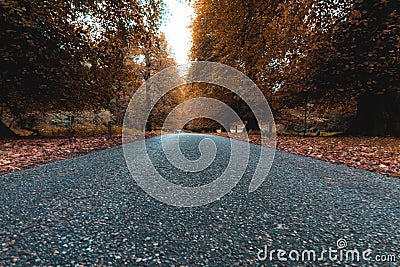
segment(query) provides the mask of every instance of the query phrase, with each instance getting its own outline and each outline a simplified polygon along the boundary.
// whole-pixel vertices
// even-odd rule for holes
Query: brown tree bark
[[[3,138],[8,138],[17,137],[17,135],[5,124],[0,120],[0,139]]]
[[[368,93],[361,96],[358,101],[356,124],[352,126],[355,127],[354,133],[370,136],[391,136],[400,137],[400,92],[393,91],[395,92],[387,92],[384,94],[379,94]]]

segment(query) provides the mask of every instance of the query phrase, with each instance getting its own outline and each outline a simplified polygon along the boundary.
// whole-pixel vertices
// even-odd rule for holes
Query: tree
[[[337,90],[342,88],[348,96],[354,97],[357,101],[357,122],[355,132],[360,134],[373,135],[391,135],[400,136],[400,121],[399,117],[400,95],[400,89],[399,85],[400,71],[399,53],[400,47],[399,37],[400,29],[399,1],[389,0],[374,1],[370,0],[358,0],[353,2],[346,19],[335,26],[336,31],[332,43],[334,51],[321,67],[322,71],[317,80],[328,88]]]
[[[399,23],[398,5],[397,1],[370,1],[355,0],[338,3],[327,1],[288,1],[283,7],[286,11],[281,12],[274,20],[279,33],[281,45],[279,50],[286,51],[282,59],[284,63],[276,81],[281,85],[279,92],[280,101],[290,106],[298,106],[308,102],[316,103],[320,113],[342,113],[357,110],[358,114],[358,120],[353,126],[357,133],[368,134],[386,134],[399,135],[399,124],[396,107],[385,111],[382,107],[384,99],[396,98],[396,87],[399,82],[399,64],[398,60],[399,42],[398,37]],[[393,97],[382,97],[377,103],[377,94],[384,94],[386,92]],[[398,106],[399,102],[388,101],[386,107]],[[371,107],[366,110],[365,106]]]
[[[272,97],[272,86],[270,86],[268,76],[268,67],[265,63],[270,56],[266,41],[266,37],[269,31],[267,27],[271,20],[274,16],[276,8],[281,1],[274,0],[250,1],[235,0],[231,1],[224,0],[220,1],[211,1],[201,0],[195,2],[195,6],[196,17],[192,26],[193,38],[193,46],[191,52],[191,58],[194,60],[201,60],[214,61],[226,64],[235,68],[241,71],[252,79],[260,88],[269,101]],[[254,114],[248,109],[246,105],[237,105],[240,99],[232,93],[217,87],[209,86],[198,89],[205,95],[211,95],[216,98],[225,102],[238,111],[244,121],[250,121],[254,120]],[[247,108],[238,108],[241,106]]]
[[[122,81],[126,78],[124,60],[130,44],[139,42],[143,35],[148,32],[147,25],[156,24],[160,20],[161,1],[136,1],[132,0],[118,1],[25,1],[7,0],[0,2],[0,22],[2,26],[1,35],[1,56],[0,109],[10,112],[18,117],[34,112],[44,112],[56,110],[78,110],[107,106],[109,102],[121,88]],[[5,134],[3,130],[0,135]]]
[[[240,1],[212,1],[198,0],[195,6],[197,17],[194,22],[193,28],[194,44],[192,50],[192,59],[218,61],[232,66],[242,71],[257,83],[269,101],[275,99],[273,108],[275,112],[285,107],[299,107],[313,102],[315,109],[321,113],[341,113],[355,111],[357,102],[360,112],[361,102],[366,100],[366,95],[371,95],[371,99],[377,94],[381,94],[387,91],[398,91],[399,59],[399,24],[398,1],[390,0],[373,1],[369,0],[328,1],[322,0]],[[393,121],[392,126],[383,128],[396,128],[399,122],[395,120],[397,110],[394,109],[385,115]],[[360,125],[371,126],[363,121]]]

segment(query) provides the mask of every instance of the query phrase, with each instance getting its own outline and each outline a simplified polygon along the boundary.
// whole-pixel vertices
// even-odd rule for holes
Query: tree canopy
[[[160,38],[159,25],[163,10],[162,1],[155,0],[143,1],[130,0],[116,1],[107,0],[103,1],[21,1],[8,0],[0,2],[1,22],[1,65],[0,106],[17,115],[32,111],[47,111],[63,109],[70,110],[104,106],[120,91],[123,82],[127,80],[127,71],[124,64],[127,53],[131,51],[131,47],[141,47],[151,39],[156,40]]]
[[[260,1],[222,0],[197,0],[195,4],[196,17],[192,26],[194,43],[191,52],[192,59],[216,61],[230,65],[242,71],[256,82],[269,100],[275,110],[302,105],[306,102],[314,102],[320,111],[336,113],[354,111],[357,103],[366,94],[383,94],[388,91],[399,91],[399,23],[398,0],[357,0],[335,1],[313,0],[264,0]]]

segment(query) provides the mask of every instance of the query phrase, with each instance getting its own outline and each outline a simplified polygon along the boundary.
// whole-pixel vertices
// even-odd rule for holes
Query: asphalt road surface
[[[0,176],[0,266],[20,266],[24,265],[51,266],[262,266],[400,266],[400,180],[348,167],[281,152],[277,152],[273,166],[267,178],[257,191],[248,194],[248,187],[255,164],[259,147],[251,145],[252,156],[244,177],[234,189],[220,200],[207,205],[193,208],[178,208],[161,203],[148,195],[137,185],[128,170],[120,147]],[[147,139],[156,167],[174,183],[191,186],[208,183],[222,172],[228,159],[224,151],[229,150],[229,140],[221,137],[193,135],[183,135],[182,152],[195,160],[199,141],[206,137],[213,139],[217,146],[219,163],[211,166],[202,175],[180,172],[166,162],[161,153],[160,138]]]

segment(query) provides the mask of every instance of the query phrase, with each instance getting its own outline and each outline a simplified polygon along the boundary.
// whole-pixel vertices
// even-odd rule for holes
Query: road
[[[364,171],[277,151],[272,169],[267,178],[257,191],[248,194],[248,187],[255,164],[259,147],[252,145],[252,158],[243,178],[233,190],[220,200],[207,205],[193,208],[180,208],[167,205],[152,198],[136,185],[127,168],[121,147],[111,149],[0,176],[0,266],[20,266],[24,265],[49,266],[255,266],[341,266],[345,264],[357,266],[400,266],[400,180]],[[154,157],[155,165],[174,182],[189,186],[207,183],[224,170],[224,164],[219,163],[205,170],[206,174],[190,175],[177,171],[160,157]],[[195,157],[197,144],[204,137],[213,139],[219,152],[218,159],[228,161],[224,152],[229,145],[229,140],[222,137],[185,135],[181,149],[189,157]],[[154,155],[161,155],[160,137],[146,140]],[[340,250],[345,254],[348,250],[366,254],[364,259],[340,258]],[[310,250],[316,251],[317,259],[307,258]],[[395,262],[382,264],[379,260],[388,258]],[[286,251],[278,257],[278,249]],[[328,253],[323,254],[324,249],[331,252],[330,259]],[[338,239],[342,243],[338,253]],[[268,257],[264,257],[266,248]]]

